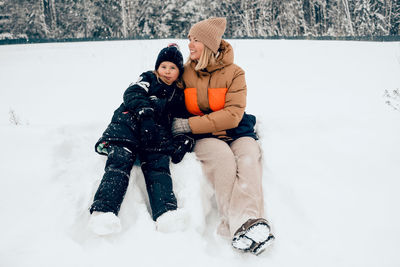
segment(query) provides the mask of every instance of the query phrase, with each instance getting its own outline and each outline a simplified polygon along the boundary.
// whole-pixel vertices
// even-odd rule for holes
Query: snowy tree
[[[374,31],[373,35],[381,36],[388,35],[390,28],[388,27],[389,23],[387,11],[386,7],[387,5],[384,0],[373,0],[371,6],[371,14],[374,26]]]
[[[9,23],[10,15],[5,9],[5,5],[4,1],[0,1],[0,28],[3,29],[4,32],[0,32],[0,40],[7,37],[7,36],[12,37],[12,35],[5,29],[6,27]]]
[[[346,9],[343,5],[343,1],[339,0],[326,0],[326,36],[345,36],[352,35],[352,33],[349,29],[349,22],[351,26],[351,17],[347,18],[348,14],[346,13]]]
[[[55,4],[54,0],[43,0],[41,4],[41,6],[43,9],[44,18],[46,25],[50,32],[54,32],[54,30],[56,27],[56,13]]]
[[[305,14],[301,1],[276,1],[274,0],[272,8],[273,15],[274,35],[287,36],[300,36],[308,33],[309,32],[307,23],[305,18]]]
[[[357,35],[362,36],[372,36],[373,33],[375,29],[374,28],[372,17],[371,5],[369,0],[356,0],[353,6],[353,19],[357,34]]]
[[[390,28],[389,33],[391,35],[400,35],[400,1],[396,0],[392,0],[391,2],[390,0],[390,8],[388,9],[389,25]]]
[[[87,26],[87,6],[85,6],[87,1],[64,0],[60,2],[56,2],[57,29],[57,35],[66,38],[79,38],[91,36],[91,29],[89,30]]]
[[[121,14],[121,8],[120,1],[112,1],[94,0],[94,21],[95,27],[93,31],[93,37],[122,37],[122,32],[121,27],[122,23]]]
[[[354,36],[354,30],[352,18],[350,11],[350,8],[348,0],[342,0],[343,8],[345,13],[346,23],[347,32],[349,32],[351,36]]]
[[[43,2],[40,0],[14,0],[16,1],[6,3],[10,8],[11,16],[10,23],[13,27],[15,29],[14,33],[21,34],[25,34],[31,38],[37,39],[42,38],[49,36],[49,31],[45,22],[43,10]]]

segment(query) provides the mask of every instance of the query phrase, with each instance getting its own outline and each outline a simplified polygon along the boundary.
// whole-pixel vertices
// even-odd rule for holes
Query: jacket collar
[[[217,55],[216,63],[212,65],[207,66],[207,68],[206,68],[208,72],[212,72],[216,70],[221,69],[229,65],[233,64],[234,58],[234,54],[232,46],[226,41],[222,40],[220,45],[219,52],[218,57]]]

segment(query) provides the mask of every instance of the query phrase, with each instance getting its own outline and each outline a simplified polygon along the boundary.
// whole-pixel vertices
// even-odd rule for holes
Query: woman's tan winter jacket
[[[246,98],[247,90],[244,71],[234,63],[234,55],[232,47],[228,42],[222,40],[220,47],[220,51],[215,64],[208,67],[200,71],[195,71],[195,61],[185,65],[183,77],[185,84],[185,103],[188,111],[195,116],[189,118],[189,124],[193,134],[202,134],[211,133],[216,136],[227,136],[226,130],[236,128],[242,120],[246,105]]]

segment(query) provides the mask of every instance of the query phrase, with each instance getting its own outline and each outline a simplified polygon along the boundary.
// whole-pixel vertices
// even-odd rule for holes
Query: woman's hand
[[[171,129],[173,136],[184,133],[190,133],[191,131],[190,125],[189,124],[188,119],[176,118],[174,118],[172,123],[172,127]]]

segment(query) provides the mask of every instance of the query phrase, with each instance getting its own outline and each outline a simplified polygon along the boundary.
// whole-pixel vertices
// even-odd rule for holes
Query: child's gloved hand
[[[183,158],[186,153],[192,151],[195,143],[194,139],[188,136],[183,134],[180,134],[173,137],[173,149],[171,155],[171,161],[175,164],[179,163]]]
[[[161,114],[165,111],[167,104],[167,99],[165,98],[159,98],[155,96],[150,96],[149,99],[150,99],[150,103],[153,109],[155,114]]]
[[[140,141],[146,145],[151,146],[152,146],[156,145],[159,141],[159,134],[157,126],[154,121],[151,117],[146,117],[145,119],[144,117],[140,124]]]

